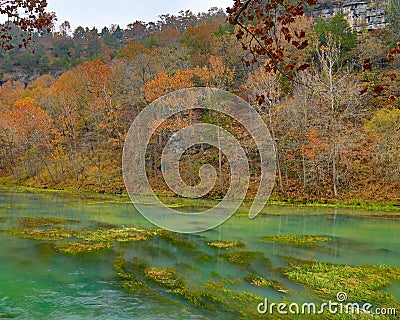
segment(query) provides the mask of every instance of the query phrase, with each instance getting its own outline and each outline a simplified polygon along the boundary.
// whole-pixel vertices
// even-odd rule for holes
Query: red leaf
[[[311,64],[306,64],[308,63],[304,64],[298,67],[297,70],[299,71],[303,71],[311,66],[309,65]]]
[[[363,69],[364,71],[367,70],[371,69],[372,65],[371,59],[369,57],[367,60],[366,58],[363,62]]]
[[[384,88],[381,86],[375,86],[373,90],[375,92],[373,93],[381,94],[383,92]]]
[[[289,64],[285,66],[285,68],[287,71],[292,70],[294,70],[295,66],[293,64]]]
[[[256,100],[257,98],[257,103],[261,106],[265,101],[265,96],[263,95],[257,95]]]

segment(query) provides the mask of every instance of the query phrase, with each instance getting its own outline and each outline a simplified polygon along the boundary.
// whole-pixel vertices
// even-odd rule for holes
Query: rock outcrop
[[[337,12],[341,12],[352,27],[358,32],[365,29],[370,30],[382,29],[386,27],[385,12],[386,0],[322,0],[317,2],[311,13],[312,16],[317,19],[320,18],[330,20]]]

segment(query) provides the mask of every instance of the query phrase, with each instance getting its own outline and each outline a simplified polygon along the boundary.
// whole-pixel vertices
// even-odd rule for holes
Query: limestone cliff
[[[310,14],[315,18],[320,18],[328,20],[338,12],[342,13],[349,23],[355,30],[360,31],[365,29],[370,30],[382,29],[386,27],[385,16],[385,12],[386,0],[319,0]]]

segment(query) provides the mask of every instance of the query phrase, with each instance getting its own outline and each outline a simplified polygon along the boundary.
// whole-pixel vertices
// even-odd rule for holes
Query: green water
[[[176,248],[169,243],[157,238],[142,242],[135,242],[97,254],[84,254],[73,256],[61,255],[54,251],[48,242],[20,239],[6,233],[0,233],[0,318],[31,319],[206,319],[215,317],[191,307],[188,303],[162,291],[155,296],[138,293],[128,293],[119,286],[112,263],[120,250],[124,251],[126,260],[139,260],[151,266],[177,269],[191,285],[203,285],[210,280],[223,282],[232,289],[250,292],[279,302],[289,296],[270,288],[259,288],[242,281],[227,281],[241,279],[253,272],[282,281],[291,299],[305,300],[311,295],[308,290],[280,276],[275,270],[280,267],[287,267],[290,260],[286,257],[355,265],[381,265],[400,266],[400,220],[362,217],[363,212],[332,209],[276,207],[265,208],[274,215],[263,215],[252,221],[245,217],[234,217],[216,229],[196,235],[188,235],[183,238],[196,245],[196,254]],[[103,227],[107,225],[153,227],[128,203],[108,203],[48,193],[42,194],[8,192],[3,190],[0,194],[0,217],[16,218],[30,216],[43,216],[67,218],[81,221],[80,227]],[[238,268],[227,262],[222,256],[227,250],[210,248],[206,242],[220,239],[244,242],[246,250],[259,252],[271,260],[272,266],[266,266],[256,262],[251,266],[254,270]],[[263,236],[278,234],[318,235],[332,237],[331,241],[315,247],[296,247],[260,241]],[[386,289],[400,300],[400,286],[395,283]],[[0,220],[0,230],[10,228],[10,222]],[[200,253],[209,254],[209,260],[196,259]],[[193,208],[200,207],[199,203],[194,203]]]

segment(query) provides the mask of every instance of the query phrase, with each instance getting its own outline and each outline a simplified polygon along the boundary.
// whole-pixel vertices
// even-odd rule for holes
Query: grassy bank
[[[319,199],[293,198],[287,199],[275,196],[269,198],[268,204],[272,206],[280,206],[287,207],[306,208],[353,209],[367,211],[365,215],[377,217],[400,217],[400,203],[395,201],[390,202],[364,199]],[[17,192],[48,193],[61,194],[65,196],[81,197],[87,199],[109,202],[114,202],[118,203],[125,202],[130,202],[129,195],[125,192],[119,194],[103,192],[97,192],[92,190],[63,188],[61,189],[32,187],[30,186],[13,184],[3,179],[0,182],[0,188],[10,190]],[[218,201],[209,199],[194,200],[160,194],[158,198],[169,206],[176,208],[189,206],[193,204],[193,201],[198,201],[199,207],[207,207]],[[251,199],[245,201],[241,208],[238,210],[237,215],[246,215],[252,203]],[[264,214],[275,214],[272,212],[263,212]]]

